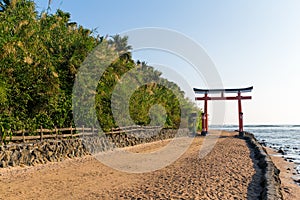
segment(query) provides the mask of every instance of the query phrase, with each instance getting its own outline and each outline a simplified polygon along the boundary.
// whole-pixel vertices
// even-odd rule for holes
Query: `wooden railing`
[[[13,131],[11,136],[2,137],[1,131],[0,134],[0,143],[1,145],[4,141],[15,142],[24,142],[24,143],[28,141],[37,140],[43,141],[45,139],[52,139],[59,140],[67,138],[73,138],[85,136],[89,136],[98,133],[98,129],[97,129],[93,127],[89,128],[83,127],[85,126],[74,128],[76,127],[64,128],[60,128],[48,129],[44,129],[41,125],[40,129],[39,129],[33,131],[25,130]],[[145,130],[163,128],[160,126],[128,126],[126,127],[112,128],[109,132],[105,132],[105,134],[110,134],[127,133]],[[35,135],[28,135],[28,133],[31,133]]]

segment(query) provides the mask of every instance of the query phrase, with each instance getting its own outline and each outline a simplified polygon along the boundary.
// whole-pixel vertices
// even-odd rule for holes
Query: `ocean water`
[[[265,146],[270,147],[278,151],[281,149],[284,155],[282,156],[287,160],[296,164],[296,170],[299,175],[300,173],[300,125],[245,125],[243,130],[254,134],[256,138],[260,143],[264,143]],[[233,131],[238,129],[238,126],[230,125],[218,126],[214,125],[209,128],[213,129]]]

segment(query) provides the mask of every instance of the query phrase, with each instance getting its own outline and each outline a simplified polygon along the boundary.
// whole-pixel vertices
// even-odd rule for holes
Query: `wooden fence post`
[[[82,135],[84,135],[84,124],[82,127]]]
[[[92,126],[92,135],[94,135],[94,126]]]
[[[25,131],[26,130],[22,129],[22,133],[23,143],[25,143]]]
[[[2,132],[0,130],[0,145],[4,144],[3,143]]]
[[[55,140],[59,139],[58,138],[58,131],[56,126],[54,126],[55,134]]]
[[[71,138],[73,138],[73,133],[72,124],[70,128],[71,134]]]
[[[40,137],[41,143],[43,140],[43,128],[44,127],[40,126]]]

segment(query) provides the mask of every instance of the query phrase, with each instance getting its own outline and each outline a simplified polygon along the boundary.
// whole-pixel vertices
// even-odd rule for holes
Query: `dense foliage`
[[[161,77],[161,73],[150,66],[148,66],[144,63],[140,64],[136,64],[131,60],[121,59],[109,66],[101,78],[97,90],[96,100],[97,104],[98,117],[100,123],[103,128],[108,128],[120,125],[124,126],[136,124],[141,125],[159,125],[170,128],[178,128],[179,126],[183,126],[187,127],[189,115],[196,109],[194,105],[184,98],[184,94],[177,85]],[[118,119],[117,125],[114,119]],[[122,83],[115,87],[120,81]],[[124,101],[129,102],[124,105]],[[109,109],[113,106],[114,110]],[[126,73],[125,77],[121,76]],[[113,72],[114,76],[110,76]]]
[[[130,99],[130,114],[134,122],[141,125],[150,124],[148,113],[152,105],[159,104],[166,108],[166,126],[173,127],[178,127],[181,115],[187,119],[186,124],[190,123],[187,118],[189,113],[198,109],[184,97],[184,95],[174,83],[169,83],[160,77],[160,73],[144,63],[135,63],[132,59],[126,37],[115,36],[111,39],[95,36],[92,30],[86,29],[70,21],[70,14],[57,9],[53,15],[44,12],[40,14],[36,11],[34,2],[30,0],[0,0],[0,129],[2,133],[12,130],[27,129],[32,130],[42,125],[46,128],[61,127],[68,127],[73,124],[72,105],[72,90],[78,69],[88,54],[99,44],[105,42],[119,52],[121,56],[105,71],[98,84],[96,99],[97,116],[101,126],[105,129],[117,126],[111,108],[111,97],[114,87],[125,73],[132,69],[143,68],[144,76],[135,74],[133,80],[137,83],[144,77],[151,77],[170,85],[169,89],[153,82],[139,88]],[[155,113],[159,119],[158,113],[162,113],[160,108]],[[174,93],[181,97],[174,98]],[[184,108],[183,114],[179,107]],[[123,92],[126,92],[126,87]]]

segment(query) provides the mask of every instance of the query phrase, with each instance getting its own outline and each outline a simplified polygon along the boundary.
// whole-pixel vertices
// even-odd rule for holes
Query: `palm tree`
[[[50,6],[52,2],[52,0],[48,0],[48,6],[47,10],[50,10]]]
[[[115,45],[115,47],[118,52],[125,53],[129,52],[132,48],[129,44],[128,46],[128,36],[121,37],[120,35],[115,35],[110,37],[113,39],[109,41],[109,43]]]
[[[130,60],[131,59],[131,55],[130,50],[133,48],[129,45],[128,44],[128,36],[121,37],[120,35],[115,35],[110,37],[112,38],[108,41],[110,45],[114,46],[116,51],[120,56],[120,58],[125,60],[126,61]]]

